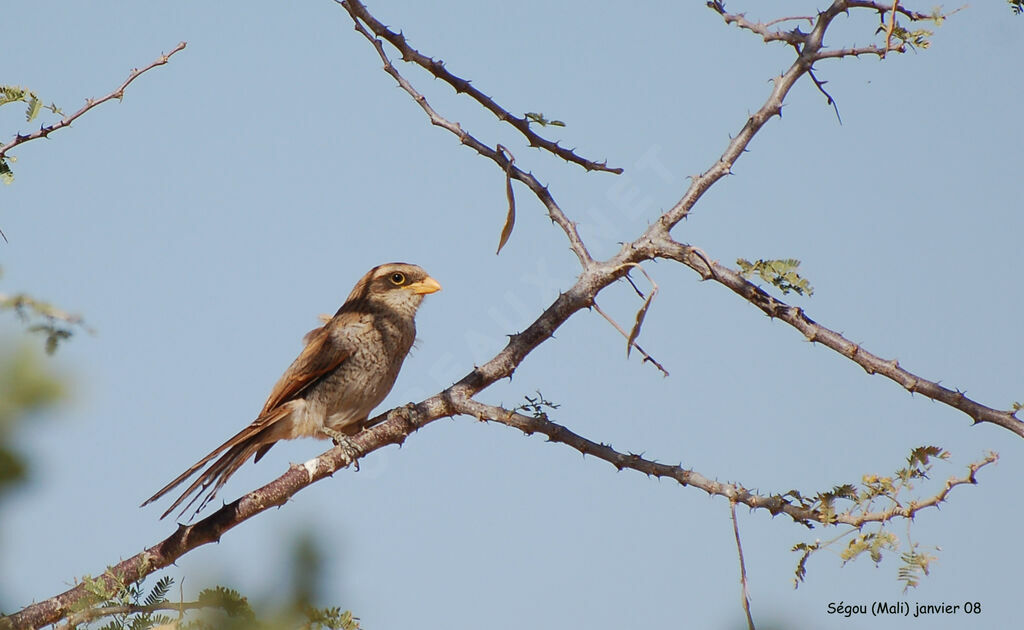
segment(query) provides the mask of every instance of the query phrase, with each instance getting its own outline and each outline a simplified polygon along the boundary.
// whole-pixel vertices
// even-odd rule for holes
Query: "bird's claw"
[[[353,441],[346,435],[338,431],[326,427],[322,430],[327,436],[331,438],[335,446],[341,450],[357,472],[359,469],[358,457],[360,453]]]

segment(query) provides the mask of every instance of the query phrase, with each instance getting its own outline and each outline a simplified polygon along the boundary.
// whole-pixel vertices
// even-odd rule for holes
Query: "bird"
[[[421,267],[406,263],[388,263],[373,268],[360,279],[336,314],[304,337],[305,347],[273,387],[261,411],[254,421],[201,459],[141,504],[146,506],[167,494],[205,467],[199,475],[160,517],[164,518],[191,496],[195,495],[182,509],[179,518],[206,492],[192,518],[202,511],[235,472],[252,456],[257,463],[277,441],[305,437],[334,440],[337,445],[350,446],[348,438],[365,428],[370,412],[387,396],[416,337],[414,317],[425,295],[440,291],[442,286]]]

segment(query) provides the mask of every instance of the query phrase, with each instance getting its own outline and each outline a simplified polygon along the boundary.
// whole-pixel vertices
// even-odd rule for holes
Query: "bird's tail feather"
[[[247,459],[260,451],[264,451],[277,440],[269,436],[273,426],[280,420],[289,414],[288,408],[282,407],[267,415],[261,417],[201,459],[140,505],[144,506],[157,500],[187,480],[220,455],[220,457],[192,483],[160,518],[164,518],[185,500],[189,496],[198,490],[198,494],[182,509],[182,515],[209,487],[214,486],[195,512],[198,513],[215,496],[217,492]]]
[[[194,518],[212,500],[227,481],[260,447],[262,443],[256,435],[252,438],[232,447],[197,477],[190,485],[161,516],[161,520],[172,512],[190,496],[195,494],[181,510],[179,517],[185,513],[200,497],[204,497],[190,518]]]

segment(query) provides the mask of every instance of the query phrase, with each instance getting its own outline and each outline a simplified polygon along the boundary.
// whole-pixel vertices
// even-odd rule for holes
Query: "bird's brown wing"
[[[351,355],[351,350],[341,347],[330,333],[333,324],[329,323],[306,334],[307,345],[274,386],[261,412],[261,417],[267,414],[280,405],[294,398],[321,377],[336,368]]]
[[[307,333],[303,339],[307,344],[302,352],[285,372],[273,388],[261,412],[261,417],[269,415],[282,405],[296,397],[320,378],[340,366],[342,362],[350,356],[351,352],[340,345],[330,333],[332,326],[330,321],[323,326]],[[276,442],[262,444],[255,452],[254,462],[258,462]],[[338,321],[334,324],[344,326],[344,322]]]
[[[281,406],[295,397],[318,379],[340,365],[351,353],[333,343],[328,324],[307,335],[307,345],[275,385],[258,418],[234,436],[208,454],[144,502],[144,506],[158,499],[185,481],[219,455],[227,451],[215,464],[201,474],[164,514],[162,518],[175,509],[180,503],[197,489],[204,490],[214,483],[214,488],[204,500],[202,505],[206,504],[223,484],[249,456],[255,454],[258,460],[274,443],[263,443],[259,438],[260,433],[288,415],[288,409]]]

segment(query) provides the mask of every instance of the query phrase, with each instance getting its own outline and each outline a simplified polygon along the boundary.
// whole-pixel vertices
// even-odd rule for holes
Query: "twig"
[[[791,16],[787,17],[782,17],[771,20],[764,24],[765,27],[770,27],[782,22],[791,21],[806,21],[810,24],[814,24],[813,23],[814,18],[810,16]]]
[[[333,0],[345,8],[353,18],[365,23],[376,36],[385,39],[400,51],[403,61],[415,63],[451,86],[458,93],[465,93],[502,121],[507,123],[519,131],[527,140],[531,147],[540,148],[590,171],[600,171],[621,174],[624,169],[608,167],[606,162],[594,162],[578,156],[574,151],[563,147],[538,135],[532,130],[526,117],[517,117],[500,106],[492,99],[476,88],[468,81],[449,72],[443,63],[422,54],[410,46],[402,33],[392,31],[374,17],[359,0]]]
[[[892,38],[896,25],[896,19],[897,11],[899,8],[899,0],[894,0],[890,13],[890,20],[886,30],[885,45],[885,49],[880,56],[884,58],[887,52],[894,49],[892,47]]]
[[[590,455],[612,464],[618,470],[629,469],[654,477],[674,480],[683,486],[692,486],[709,494],[727,499],[732,503],[744,504],[750,508],[767,510],[772,514],[785,514],[798,523],[807,525],[817,523],[824,525],[842,524],[857,528],[873,523],[883,523],[898,518],[912,518],[923,509],[936,507],[946,500],[951,490],[959,485],[976,485],[976,474],[980,469],[997,461],[999,456],[991,452],[981,460],[970,464],[966,476],[950,478],[938,493],[926,499],[876,512],[862,513],[846,511],[827,516],[813,507],[793,502],[782,495],[762,495],[752,492],[739,483],[722,483],[711,479],[692,469],[659,463],[636,454],[619,452],[609,445],[592,441],[545,417],[530,416],[475,400],[475,399],[452,398],[452,408],[458,412],[483,420],[497,422],[528,434],[541,433],[551,441],[565,444],[585,455]]]
[[[736,512],[736,501],[730,501],[730,513],[740,566],[741,589],[743,607],[746,617],[749,630],[756,630],[750,609],[749,594],[749,588],[745,566],[744,556],[739,533]]]
[[[874,10],[880,14],[883,14],[893,10],[903,15],[912,21],[922,21],[931,20],[933,16],[926,13],[910,10],[900,6],[898,2],[891,4],[877,0],[846,0],[841,3],[847,8],[858,8]],[[957,9],[949,13],[943,15],[948,17],[961,9]]]
[[[650,362],[667,377],[669,374],[662,364],[657,361],[645,351],[632,339],[630,334],[625,331],[616,321],[603,311],[596,302],[593,302],[592,307],[603,317],[618,331],[627,339],[627,344],[637,349],[641,353],[644,362]]]
[[[87,608],[77,613],[68,616],[62,627],[67,628],[74,628],[81,624],[105,617],[116,615],[128,615],[142,613],[148,613],[160,611],[172,611],[181,613],[187,610],[196,610],[209,607],[213,604],[205,604],[198,602],[181,602],[177,603],[169,602],[145,605],[123,605],[91,608]]]
[[[692,268],[704,277],[724,285],[770,317],[784,322],[800,331],[808,341],[820,343],[861,366],[869,374],[879,374],[899,384],[909,392],[919,394],[962,411],[977,423],[986,422],[1000,426],[1024,438],[1024,424],[1009,411],[1002,411],[981,404],[967,397],[964,392],[947,388],[904,369],[896,359],[887,360],[873,354],[858,344],[846,339],[843,335],[816,322],[807,316],[803,309],[791,306],[767,293],[741,276],[738,272],[708,259],[706,255],[698,254],[693,248],[663,236],[654,248],[657,256],[676,260]]]
[[[511,164],[498,150],[483,143],[462,128],[460,124],[451,121],[441,116],[413,86],[397,70],[385,52],[381,41],[364,27],[357,14],[353,13],[348,3],[335,0],[349,11],[354,23],[354,29],[366,38],[373,46],[384,65],[384,70],[396,80],[401,88],[408,93],[427,115],[433,124],[447,130],[458,137],[461,142],[494,162],[513,178],[525,184],[545,206],[551,219],[555,223],[566,233],[572,249],[579,259],[582,266],[586,267],[593,261],[573,222],[568,219],[546,187],[541,184],[532,174],[526,172]]]
[[[808,76],[810,77],[817,88],[827,99],[827,103],[833,107],[839,124],[842,124],[841,116],[836,102],[830,94],[825,90],[824,85],[828,81],[821,81],[817,78],[812,69],[808,69]]]
[[[25,135],[17,134],[12,141],[0,147],[0,158],[5,157],[8,151],[17,146],[26,142],[40,138],[46,137],[51,133],[68,126],[81,116],[98,105],[110,100],[123,98],[124,90],[137,78],[146,72],[158,66],[166,64],[173,55],[186,47],[186,42],[182,41],[173,50],[161,56],[144,68],[132,70],[128,78],[116,89],[105,96],[98,99],[87,99],[85,105],[76,112],[51,125],[41,127],[38,131]]]

